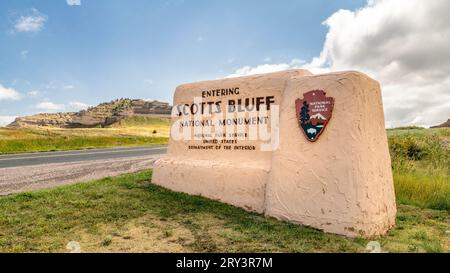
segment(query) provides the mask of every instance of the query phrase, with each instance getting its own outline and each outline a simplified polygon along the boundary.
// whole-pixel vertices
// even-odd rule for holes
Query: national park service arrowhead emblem
[[[307,139],[312,142],[315,142],[323,132],[331,118],[334,105],[334,98],[330,97],[326,97],[326,93],[322,90],[314,90],[303,94],[303,99],[297,99],[295,103],[296,107],[297,120],[298,120],[300,128],[303,132]]]

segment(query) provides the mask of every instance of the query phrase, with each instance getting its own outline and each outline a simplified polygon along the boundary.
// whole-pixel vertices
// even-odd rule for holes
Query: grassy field
[[[239,208],[202,198],[173,192],[151,184],[151,171],[146,171],[102,180],[31,193],[18,194],[0,199],[0,252],[67,252],[66,247],[69,241],[79,242],[83,252],[331,252],[365,252],[369,240],[361,238],[350,239],[342,236],[327,234],[311,228],[295,225],[247,212]],[[397,226],[385,236],[375,239],[381,243],[382,250],[388,252],[449,252],[450,238],[446,232],[450,223],[449,214],[442,210],[420,209],[414,206],[400,205],[397,220]]]
[[[168,191],[150,184],[151,172],[147,171],[94,182],[32,193],[26,193],[0,198],[0,252],[37,251],[65,252],[68,241],[79,241],[83,251],[177,252],[182,251],[209,252],[213,251],[234,252],[246,251],[251,252],[267,251],[296,252],[364,252],[368,240],[360,238],[352,239],[323,233],[310,228],[294,225],[246,212],[240,209],[202,198]],[[389,143],[398,208],[397,225],[387,236],[375,239],[381,242],[384,252],[449,252],[450,208],[450,129],[397,128],[388,130]],[[79,129],[0,129],[0,153],[7,153],[160,144],[166,143],[169,135],[169,121],[165,119],[132,118],[107,128]]]
[[[105,128],[71,129],[66,129],[47,127],[40,128],[34,127],[19,129],[0,128],[0,154],[64,150],[72,150],[98,148],[151,145],[166,144],[169,136],[169,120],[162,118],[133,117],[126,119],[115,125]]]
[[[428,208],[446,210],[450,212],[450,131],[449,127],[439,129],[388,130],[390,151],[392,163],[396,194],[398,203],[412,205],[424,208]]]

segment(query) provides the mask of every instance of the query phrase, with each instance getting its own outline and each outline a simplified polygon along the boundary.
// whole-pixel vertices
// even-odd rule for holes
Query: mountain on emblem
[[[330,120],[332,115],[332,111],[334,107],[334,98],[330,97],[326,97],[326,93],[322,90],[314,90],[303,94],[303,99],[297,99],[295,103],[296,107],[297,118],[299,125],[305,136],[310,142],[315,142],[323,132],[325,128]]]
[[[310,118],[313,119],[317,119],[326,120],[326,118],[322,115],[319,113],[316,114],[311,116]]]

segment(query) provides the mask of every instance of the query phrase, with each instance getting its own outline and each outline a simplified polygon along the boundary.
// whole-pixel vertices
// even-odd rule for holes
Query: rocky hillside
[[[20,127],[37,126],[51,126],[65,128],[82,128],[103,127],[111,125],[121,120],[126,117],[137,116],[165,116],[169,117],[171,112],[171,106],[167,103],[156,101],[150,101],[126,99],[120,99],[109,102],[100,104],[98,106],[87,108],[89,109],[76,112],[60,113],[50,114],[46,113],[23,117],[18,117],[15,121],[7,126],[16,128]]]
[[[436,126],[432,126],[431,128],[446,128],[450,127],[450,119],[447,120],[447,121],[441,124]]]

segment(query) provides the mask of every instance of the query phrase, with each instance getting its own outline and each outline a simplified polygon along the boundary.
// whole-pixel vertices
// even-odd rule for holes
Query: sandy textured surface
[[[6,195],[19,192],[36,190],[40,189],[89,181],[110,176],[115,176],[126,173],[134,172],[151,168],[154,162],[160,155],[133,157],[104,160],[89,161],[65,163],[50,164],[22,167],[4,168],[0,170],[0,195]]]
[[[266,214],[274,217],[315,227],[328,232],[353,236],[367,236],[382,235],[395,224],[396,206],[387,137],[385,128],[380,86],[376,81],[361,73],[348,71],[290,79],[286,89],[281,106],[280,119],[280,148],[273,153],[271,169],[266,189]],[[333,116],[323,134],[317,142],[309,143],[298,128],[295,109],[295,100],[306,92],[317,89],[322,90],[335,99]]]
[[[272,157],[272,151],[265,151],[261,149],[262,145],[270,144],[270,140],[266,141],[246,139],[239,141],[238,145],[255,146],[256,150],[223,150],[218,151],[198,150],[189,150],[188,145],[202,145],[202,140],[175,140],[172,133],[169,141],[168,156],[156,162],[152,182],[170,189],[194,195],[200,195],[227,203],[260,213],[264,213],[265,190]],[[223,100],[223,104],[229,99],[243,99],[247,98],[273,96],[275,101],[275,105],[279,105],[288,79],[295,76],[310,75],[311,73],[305,70],[292,70],[259,75],[187,84],[177,87],[174,98],[174,105],[190,104],[197,98],[202,96],[202,90],[211,90],[223,88],[240,87],[240,93],[235,95],[214,97],[204,99],[205,102]],[[212,114],[211,117],[228,118],[237,118],[237,115],[222,116],[218,114]],[[180,126],[173,126],[179,119],[175,117],[172,121],[172,129]],[[228,127],[228,133],[235,132],[233,125]],[[246,131],[248,134],[249,126],[245,126]],[[267,112],[267,116],[271,117],[271,113]],[[268,131],[272,130],[269,124]]]
[[[250,139],[236,140],[237,145],[257,147],[253,150],[219,149],[202,150],[189,147],[203,144],[201,140],[177,138],[171,135],[167,156],[156,162],[152,182],[173,190],[207,197],[281,219],[314,227],[328,232],[351,236],[371,236],[385,234],[395,223],[396,207],[389,153],[385,128],[380,86],[376,81],[361,73],[350,71],[316,75],[300,70],[180,85],[175,91],[174,107],[190,105],[206,90],[219,90],[224,88],[239,87],[240,93],[211,98],[213,102],[219,100],[225,103],[229,100],[272,96],[275,102],[273,106],[279,105],[280,112],[267,115],[270,120],[279,119],[279,124],[272,127],[270,139],[280,140],[273,150],[261,150],[264,139]],[[320,90],[335,99],[333,115],[320,138],[313,143],[306,139],[298,124],[295,101],[313,90]],[[183,127],[175,123],[192,113],[187,111],[172,119],[172,131]],[[233,123],[221,126],[218,131],[235,132]],[[186,133],[193,135],[202,129],[200,125]],[[211,115],[219,115],[222,120],[225,110]],[[244,132],[250,132],[249,127],[255,125],[247,125]],[[204,126],[203,130],[210,131],[209,126]],[[227,136],[227,140],[234,140],[233,136]],[[204,120],[211,119],[207,115]]]

